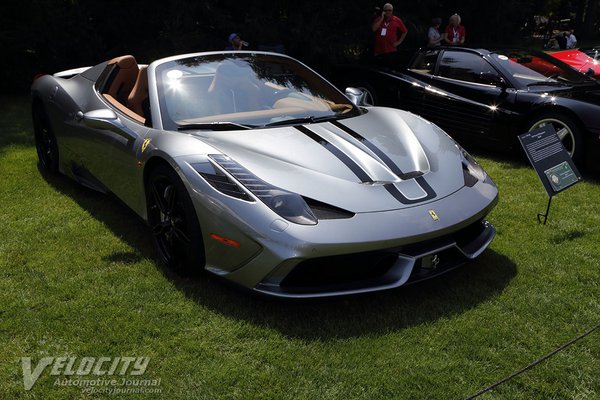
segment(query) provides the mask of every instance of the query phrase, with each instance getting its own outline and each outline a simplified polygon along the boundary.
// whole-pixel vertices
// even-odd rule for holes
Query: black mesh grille
[[[398,256],[397,254],[388,252],[367,252],[360,253],[317,258],[304,261],[297,265],[292,272],[287,275],[280,284],[284,289],[307,287],[313,288],[331,285],[349,284],[355,282],[363,282],[373,279],[377,279],[386,274],[394,263]]]

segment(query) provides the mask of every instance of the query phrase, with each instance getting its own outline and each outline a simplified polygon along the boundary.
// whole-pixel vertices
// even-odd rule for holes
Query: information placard
[[[528,158],[536,172],[549,196],[551,197],[578,182],[582,179],[580,174],[552,125],[548,124],[539,129],[522,134],[518,136]]]

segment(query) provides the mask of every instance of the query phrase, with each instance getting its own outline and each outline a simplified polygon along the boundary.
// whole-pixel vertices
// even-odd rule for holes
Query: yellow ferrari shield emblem
[[[439,219],[439,218],[435,211],[433,210],[429,210],[429,214],[434,221],[438,221]]]
[[[151,141],[151,139],[145,139],[143,143],[142,144],[141,149],[142,153],[144,152]]]

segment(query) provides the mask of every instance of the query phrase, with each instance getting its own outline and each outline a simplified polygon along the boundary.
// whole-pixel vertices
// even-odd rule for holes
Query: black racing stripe
[[[341,161],[363,182],[374,182],[369,176],[358,164],[339,149],[323,138],[314,132],[307,128],[303,126],[299,125],[294,127],[321,145],[335,156]]]
[[[330,121],[332,124],[350,135],[354,138],[358,140],[377,155],[394,173],[402,179],[411,179],[406,176],[412,174],[410,173],[404,174],[399,167],[380,149],[373,143],[363,136],[337,121]],[[399,201],[404,204],[411,204],[428,200],[436,197],[436,194],[432,187],[427,182],[424,177],[420,176],[415,179],[417,182],[426,193],[425,197],[414,200],[410,200],[403,195],[394,184],[388,184],[384,185],[387,191]]]
[[[425,200],[436,197],[436,193],[423,176],[421,176],[415,179],[418,183],[425,191],[427,193],[427,197],[423,200]]]
[[[364,145],[368,148],[379,157],[390,170],[395,174],[400,177],[404,174],[398,166],[380,149],[373,143],[358,133],[354,131],[348,127],[340,123],[339,121],[334,120],[330,123],[347,133],[354,138],[360,141]]]
[[[404,196],[396,186],[392,183],[384,185],[385,189],[395,198],[400,202],[404,204],[413,204],[429,200],[436,197],[435,193],[429,185],[423,180],[423,181],[429,189],[423,188],[428,194],[424,197],[416,199],[409,199]],[[420,177],[416,180],[421,179]],[[423,184],[419,182],[421,185]]]

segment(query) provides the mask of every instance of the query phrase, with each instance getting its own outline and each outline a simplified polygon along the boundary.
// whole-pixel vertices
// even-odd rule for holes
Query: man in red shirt
[[[399,18],[393,15],[393,7],[390,3],[386,3],[383,7],[382,15],[376,18],[375,19],[372,24],[372,29],[375,35],[373,48],[375,56],[396,52],[398,47],[403,41],[407,34],[407,29],[402,20]]]

